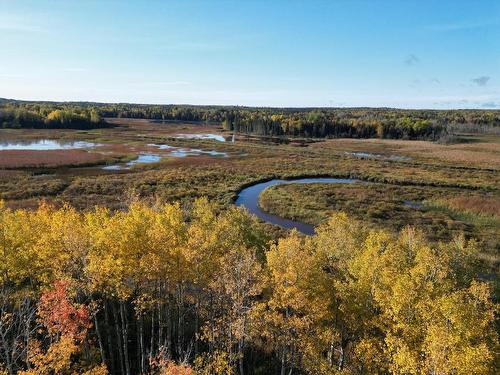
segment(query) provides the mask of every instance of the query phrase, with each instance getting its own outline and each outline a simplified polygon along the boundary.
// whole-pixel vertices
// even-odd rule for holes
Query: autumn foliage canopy
[[[223,210],[205,199],[198,199],[189,208],[174,204],[152,206],[141,202],[131,203],[127,210],[115,212],[99,207],[83,214],[68,206],[57,208],[45,205],[34,211],[0,209],[0,370],[8,374],[200,374],[494,374],[497,363],[498,337],[495,328],[496,305],[493,301],[489,284],[478,279],[477,258],[478,244],[459,237],[448,243],[429,243],[417,229],[407,227],[397,236],[369,228],[339,213],[318,228],[315,235],[307,237],[294,232],[276,241],[270,241],[262,224],[239,208]]]

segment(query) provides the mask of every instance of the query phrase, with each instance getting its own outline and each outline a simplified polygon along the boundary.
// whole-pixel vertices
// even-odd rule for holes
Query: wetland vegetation
[[[62,368],[64,373],[136,373],[263,374],[274,373],[333,374],[392,373],[405,365],[417,372],[462,373],[492,373],[498,342],[495,325],[500,243],[500,139],[494,132],[454,133],[462,141],[444,144],[427,140],[330,138],[307,131],[289,132],[242,130],[224,122],[228,111],[273,116],[268,110],[192,107],[207,118],[187,114],[166,115],[169,106],[158,107],[164,119],[150,113],[154,106],[130,106],[137,118],[118,105],[83,105],[105,117],[106,126],[93,129],[6,128],[0,130],[0,207],[1,295],[0,361],[8,374],[23,369],[32,374]],[[452,118],[478,122],[498,116],[496,111],[445,111],[426,116],[433,125]],[[307,227],[309,236],[255,218],[250,202],[263,214],[281,218],[276,224],[295,222]],[[359,109],[344,111],[365,118],[400,112]],[[256,189],[246,205],[250,212],[236,208],[241,193]],[[315,112],[283,110],[286,121]],[[275,180],[300,179],[292,183],[273,185]],[[269,136],[279,136],[280,142],[269,142]],[[325,110],[327,117],[341,112]],[[494,131],[497,124],[486,122]]]

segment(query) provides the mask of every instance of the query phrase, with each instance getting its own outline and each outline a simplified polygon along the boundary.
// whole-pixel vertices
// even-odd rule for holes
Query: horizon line
[[[376,106],[265,106],[234,104],[201,104],[179,103],[165,103],[127,102],[76,100],[57,100],[35,99],[20,99],[0,97],[0,102],[22,102],[45,103],[60,104],[83,103],[102,105],[127,105],[160,106],[173,106],[196,107],[230,107],[254,109],[294,109],[298,110],[317,109],[375,109],[398,110],[440,111],[462,111],[466,110],[485,111],[500,111],[500,108],[493,107],[473,108],[469,107],[451,108],[410,107]]]

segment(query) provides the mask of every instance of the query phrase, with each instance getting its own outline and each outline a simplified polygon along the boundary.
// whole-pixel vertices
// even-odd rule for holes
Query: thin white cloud
[[[410,66],[415,65],[420,62],[420,61],[419,57],[414,54],[411,54],[407,56],[407,57],[404,61],[406,65]]]
[[[485,102],[481,104],[481,107],[487,109],[495,109],[500,108],[500,102]]]
[[[491,77],[489,76],[482,76],[475,78],[471,80],[472,82],[473,83],[477,85],[482,87],[486,86]]]
[[[498,102],[498,95],[494,94],[490,95],[479,95],[462,97],[458,96],[447,96],[428,98],[426,99],[433,100],[432,104],[438,108],[476,108],[491,109],[500,108],[500,102]]]

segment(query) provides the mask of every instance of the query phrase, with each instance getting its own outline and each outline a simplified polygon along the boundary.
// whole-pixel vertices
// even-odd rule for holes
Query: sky
[[[0,0],[0,97],[31,100],[120,102],[171,104],[206,104],[293,107],[352,107],[356,106],[416,108],[500,108],[500,0],[418,0],[332,0],[328,1],[302,0],[209,0],[149,1],[99,0]]]

